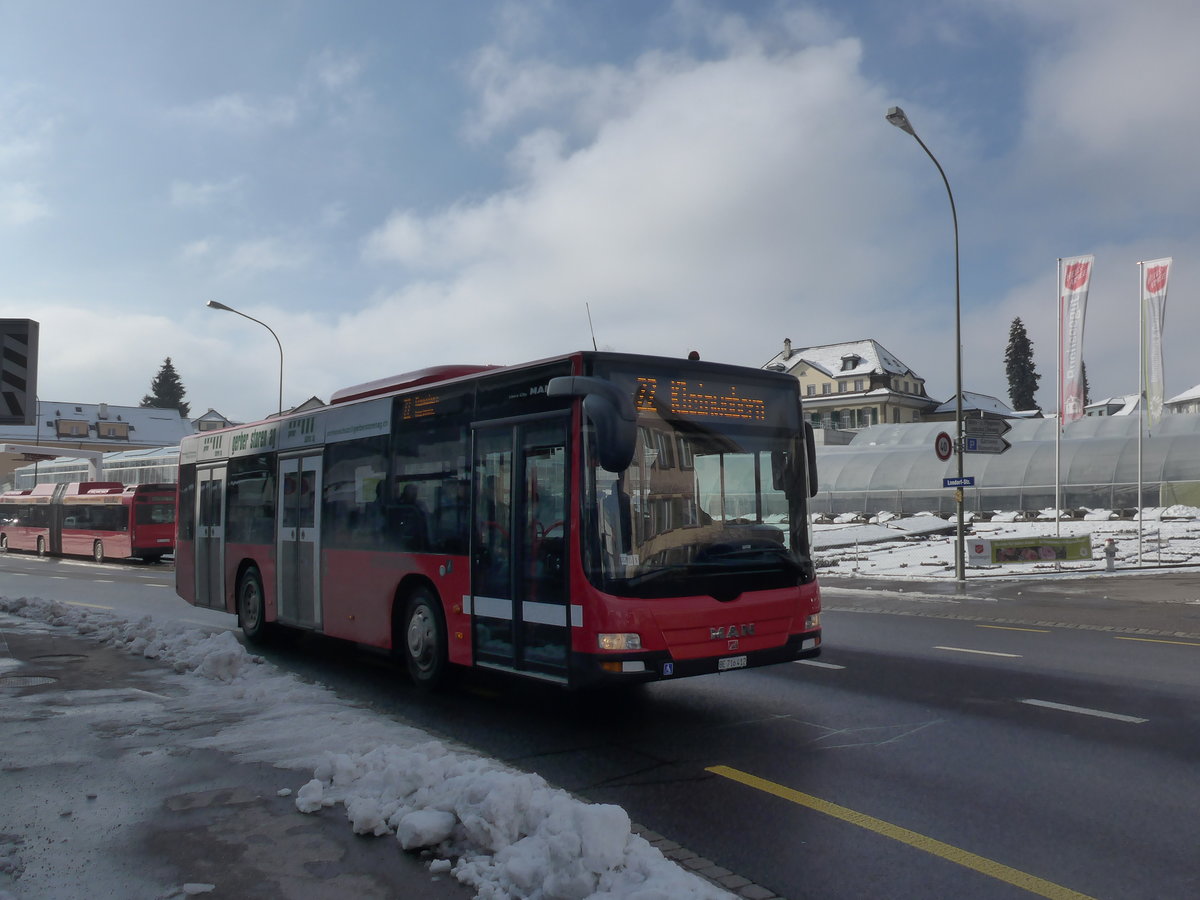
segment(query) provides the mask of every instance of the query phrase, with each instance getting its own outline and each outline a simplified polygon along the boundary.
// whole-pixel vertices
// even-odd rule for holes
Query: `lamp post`
[[[261,325],[271,333],[276,342],[279,349],[280,363],[279,388],[279,416],[282,412],[283,377],[284,367],[284,355],[282,346],[277,335],[266,323],[226,305],[214,300],[209,300],[206,305],[210,308],[231,312],[248,319]]]
[[[956,530],[955,571],[956,582],[965,583],[964,536],[963,481],[964,472],[963,453],[962,364],[961,309],[959,241],[956,208],[948,179],[940,163],[917,134],[903,110],[898,107],[891,107],[886,114],[887,121],[912,136],[933,162],[942,178],[948,194],[953,221],[955,264],[955,348],[956,370],[956,430],[955,453],[957,461],[958,486],[956,492],[957,525]]]

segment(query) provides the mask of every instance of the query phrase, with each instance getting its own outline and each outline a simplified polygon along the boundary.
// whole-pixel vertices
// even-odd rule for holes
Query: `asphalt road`
[[[268,653],[282,667],[326,682],[347,697],[526,769],[591,800],[619,803],[638,822],[783,898],[935,897],[1166,898],[1200,896],[1195,807],[1200,785],[1200,578],[1188,574],[969,582],[964,592],[949,584],[826,582],[825,651],[816,664],[795,664],[656,685],[621,695],[566,695],[541,687],[471,674],[456,691],[433,698],[421,695],[387,662],[343,646],[309,637],[278,646]],[[183,606],[161,587],[171,574],[81,563],[20,562],[4,560],[4,590],[23,582],[23,593],[45,596],[57,587],[74,595],[102,574],[109,583],[90,602],[232,626],[232,617]]]

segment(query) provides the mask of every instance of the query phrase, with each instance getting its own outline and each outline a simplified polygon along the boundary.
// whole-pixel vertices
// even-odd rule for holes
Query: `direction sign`
[[[970,435],[983,435],[1000,436],[1011,430],[1011,425],[1007,419],[997,418],[968,418],[963,421],[964,433]]]
[[[974,486],[975,481],[973,476],[958,477],[943,478],[943,488]]]
[[[992,435],[981,435],[977,436],[967,436],[963,438],[963,452],[970,453],[1001,454],[1010,448],[1011,444],[1003,437]]]

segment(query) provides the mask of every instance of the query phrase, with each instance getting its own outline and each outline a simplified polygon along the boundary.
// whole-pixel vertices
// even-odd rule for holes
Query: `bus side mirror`
[[[788,497],[815,496],[817,492],[817,484],[814,434],[811,424],[806,422],[802,439],[796,442],[787,451],[777,450],[771,453],[772,481],[774,489],[784,492]],[[803,441],[803,464],[799,443]]]
[[[550,379],[547,388],[547,396],[583,396],[583,412],[596,428],[598,458],[602,469],[618,474],[628,468],[634,456],[636,432],[636,414],[632,398],[604,379],[584,376],[561,376]]]
[[[817,472],[814,429],[810,422],[804,421],[804,441],[806,453],[806,467],[808,494],[809,497],[815,497],[818,492],[818,477]]]

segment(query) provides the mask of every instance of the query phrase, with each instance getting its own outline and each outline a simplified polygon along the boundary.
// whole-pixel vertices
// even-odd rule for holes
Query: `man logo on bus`
[[[726,627],[714,627],[710,628],[710,639],[713,640],[736,638],[746,636],[751,636],[755,634],[755,623],[739,625],[733,625]]]

